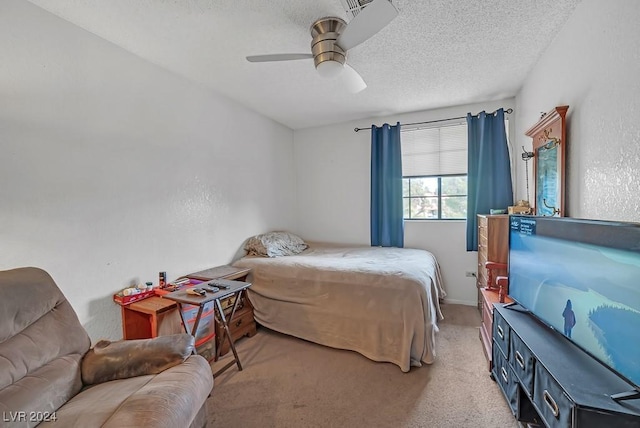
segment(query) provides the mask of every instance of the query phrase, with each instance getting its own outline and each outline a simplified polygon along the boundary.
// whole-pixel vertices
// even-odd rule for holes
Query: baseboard
[[[444,300],[443,298],[443,303],[448,304],[457,304],[476,307],[478,304],[477,300],[471,301],[455,299],[449,299],[445,298]]]

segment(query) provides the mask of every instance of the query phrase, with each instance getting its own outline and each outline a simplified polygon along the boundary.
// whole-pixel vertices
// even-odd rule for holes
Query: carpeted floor
[[[208,427],[446,427],[518,427],[496,383],[490,379],[485,358],[478,338],[479,312],[475,307],[456,305],[443,305],[444,317],[437,338],[437,358],[434,364],[412,369],[409,373],[402,373],[397,366],[387,363],[376,363],[354,352],[329,348],[260,328],[256,336],[238,341],[236,345],[244,370],[240,371],[234,366],[216,378],[213,392],[208,401]],[[212,365],[214,372],[230,358],[230,353]]]

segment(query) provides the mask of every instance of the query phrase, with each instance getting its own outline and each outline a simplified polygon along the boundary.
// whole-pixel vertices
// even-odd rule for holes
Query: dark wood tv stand
[[[614,400],[612,396],[634,390],[633,386],[581,349],[560,333],[548,327],[518,305],[506,306],[497,304],[494,311],[493,334],[493,365],[492,374],[502,390],[513,413],[519,421],[551,427],[569,427],[573,428],[596,427],[640,427],[640,399]]]

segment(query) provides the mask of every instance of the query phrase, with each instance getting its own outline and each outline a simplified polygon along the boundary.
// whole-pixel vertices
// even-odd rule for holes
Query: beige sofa
[[[185,334],[141,340],[112,342],[101,341],[90,350],[90,340],[73,309],[53,280],[45,271],[35,268],[20,268],[0,272],[0,426],[17,427],[47,426],[56,427],[191,427],[207,425],[205,403],[213,387],[213,378],[209,364],[205,359],[192,353],[195,339]]]

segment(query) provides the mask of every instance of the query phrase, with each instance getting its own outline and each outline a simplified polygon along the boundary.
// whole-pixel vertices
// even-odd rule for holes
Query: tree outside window
[[[467,202],[467,179],[466,175],[452,176],[403,177],[403,206],[405,219],[465,219]]]

